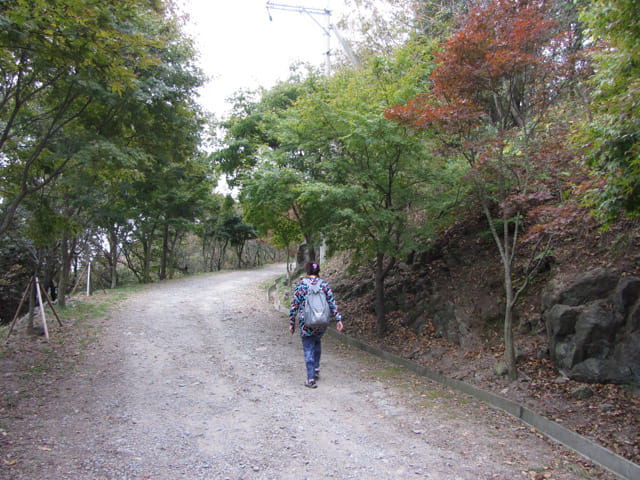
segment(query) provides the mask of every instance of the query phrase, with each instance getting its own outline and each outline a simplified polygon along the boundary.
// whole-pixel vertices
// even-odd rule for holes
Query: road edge
[[[537,430],[541,434],[573,451],[586,459],[624,480],[633,480],[640,479],[640,466],[615,453],[599,444],[577,433],[572,431],[516,402],[458,380],[452,379],[430,370],[425,367],[352,337],[329,328],[327,334],[340,342],[359,349],[407,369],[421,376],[452,389],[470,396],[492,407],[505,412]],[[274,281],[267,294],[267,301],[273,304],[276,311],[285,315],[289,315],[289,308],[281,304],[276,293],[278,284],[282,281],[282,276]]]

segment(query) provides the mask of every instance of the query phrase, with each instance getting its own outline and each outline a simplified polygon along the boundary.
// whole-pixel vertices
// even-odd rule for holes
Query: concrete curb
[[[431,371],[420,365],[338,332],[333,329],[328,329],[326,334],[348,345],[355,347],[407,369],[426,378],[473,397],[493,407],[501,410],[519,419],[547,437],[561,444],[608,471],[625,480],[635,480],[640,479],[640,466],[620,456],[598,444],[554,422],[511,400],[480,389],[464,382],[452,379]]]
[[[345,344],[356,347],[366,352],[405,368],[428,379],[475,398],[494,408],[499,409],[519,419],[526,424],[534,428],[540,433],[582,456],[588,460],[624,480],[640,480],[640,466],[616,454],[610,450],[560,425],[513,401],[492,393],[480,389],[464,382],[446,377],[408,360],[368,344],[360,340],[338,332],[334,328],[329,328],[326,333],[333,338]],[[275,298],[275,309],[285,315],[289,315],[289,309],[279,303],[279,299]],[[274,289],[277,290],[277,280],[269,290],[267,299],[271,302]]]

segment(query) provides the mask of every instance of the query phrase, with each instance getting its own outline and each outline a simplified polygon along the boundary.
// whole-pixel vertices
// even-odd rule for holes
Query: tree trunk
[[[303,267],[306,262],[307,261],[312,262],[316,262],[316,255],[315,248],[309,246],[312,245],[311,240],[311,236],[307,235],[305,235],[305,243],[306,241],[305,249],[305,253],[304,257],[307,259],[303,263]]]
[[[110,288],[113,289],[117,287],[117,272],[118,250],[118,243],[117,226],[114,225],[110,228],[109,233],[109,242],[110,250],[109,254],[110,260]]]
[[[151,283],[151,251],[152,247],[151,245],[152,241],[151,240],[152,236],[151,235],[143,237],[142,242],[143,251],[142,272],[143,283]]]
[[[206,240],[206,235],[203,235],[202,244],[202,251],[203,265],[204,271],[213,271],[213,256],[215,251],[213,246],[212,248],[212,252],[209,252],[209,246]]]
[[[175,261],[176,249],[176,245],[181,235],[177,228],[172,239],[171,238],[170,246],[168,252],[168,264],[169,274],[168,272],[169,279],[173,279],[174,275],[176,262]]]
[[[202,242],[202,250],[201,252],[202,256],[202,260],[205,272],[206,270],[207,272],[209,262],[207,253],[206,242],[205,238],[203,235]]]
[[[36,296],[36,292],[35,285],[33,285],[29,293],[29,310],[28,325],[28,329],[33,332],[35,328],[35,324],[34,322],[35,316]],[[35,277],[31,280],[35,282]]]
[[[515,348],[513,334],[513,314],[514,306],[513,283],[511,272],[510,263],[506,263],[504,267],[505,301],[504,338],[505,349],[504,358],[508,371],[508,375],[511,380],[516,380],[518,375],[515,354]]]
[[[254,262],[254,266],[259,266],[261,261],[260,258],[260,256],[261,250],[259,245],[257,245],[257,248]]]
[[[218,258],[217,263],[217,269],[219,272],[222,268],[226,254],[226,252],[228,245],[228,240],[225,240],[221,246],[220,246]]]
[[[162,250],[161,257],[161,263],[159,275],[159,280],[165,280],[167,276],[167,264],[169,245],[169,227],[168,223],[165,223],[163,230]]]
[[[502,219],[503,221],[503,250],[504,254],[503,259],[504,283],[505,291],[505,306],[504,337],[505,349],[504,358],[507,366],[509,378],[513,381],[517,379],[517,371],[515,357],[515,350],[513,336],[513,316],[514,300],[512,270],[513,261],[515,254],[516,244],[511,242],[516,240],[516,234],[510,236],[509,225],[509,219],[506,209],[503,209]],[[503,185],[502,198],[506,198],[506,190]]]
[[[151,260],[153,245],[157,224],[154,224],[151,229],[148,235],[142,234],[141,237],[141,241],[143,248],[143,268],[142,277],[144,283],[151,283]]]
[[[65,232],[62,239],[61,246],[61,268],[58,287],[58,305],[63,309],[66,305],[66,294],[71,264],[71,260],[69,250],[69,239],[67,233]]]
[[[211,247],[211,252],[209,261],[208,266],[208,271],[212,273],[215,269],[216,253],[216,244],[212,242]]]
[[[375,301],[376,323],[376,332],[379,338],[384,336],[387,330],[386,315],[384,297],[384,281],[385,277],[384,264],[384,254],[379,252],[376,256],[375,290]]]
[[[287,285],[291,286],[292,276],[292,270],[290,266],[290,247],[291,246],[287,245],[286,250],[286,260],[287,280],[288,281]]]
[[[504,339],[505,350],[504,355],[504,360],[508,370],[508,377],[514,381],[517,377],[517,371],[515,357],[515,348],[513,336],[513,313],[515,302],[513,290],[512,265],[514,254],[510,247],[513,238],[509,233],[507,214],[503,212],[503,230],[501,239],[493,223],[493,220],[488,207],[486,198],[481,192],[479,198],[493,237],[499,252],[503,268],[505,295]],[[513,248],[517,247],[514,243]]]
[[[241,269],[242,267],[242,259],[244,248],[244,242],[243,242],[236,247],[236,251],[238,262],[238,266],[237,264],[238,269]]]

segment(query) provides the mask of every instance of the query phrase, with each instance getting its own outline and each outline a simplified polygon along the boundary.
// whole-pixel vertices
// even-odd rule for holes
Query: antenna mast
[[[326,65],[327,75],[329,75],[331,70],[331,48],[330,44],[331,32],[333,30],[341,45],[354,66],[358,67],[359,63],[348,44],[339,34],[336,28],[331,22],[331,17],[332,11],[328,9],[317,8],[276,3],[269,0],[266,4],[267,11],[269,16],[269,20],[272,21],[270,9],[294,12],[307,14],[323,31],[327,38]],[[319,15],[326,16],[327,20],[326,28],[315,17]]]

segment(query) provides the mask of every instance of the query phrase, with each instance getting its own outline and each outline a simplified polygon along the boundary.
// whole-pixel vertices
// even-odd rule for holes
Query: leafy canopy
[[[625,213],[635,218],[640,215],[640,23],[638,19],[640,4],[637,0],[598,0],[590,3],[584,10],[582,17],[588,28],[587,32],[593,42],[597,43],[592,55],[594,74],[591,80],[593,118],[583,127],[590,152],[590,163],[605,180],[595,192],[596,207],[611,221]]]

